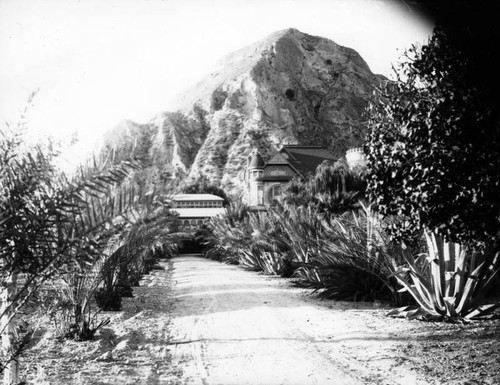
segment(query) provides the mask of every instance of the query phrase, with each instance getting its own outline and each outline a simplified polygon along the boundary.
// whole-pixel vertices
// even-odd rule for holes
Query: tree
[[[223,205],[228,207],[229,203],[229,199],[223,189],[220,188],[215,185],[210,183],[210,182],[205,176],[201,176],[196,180],[182,188],[182,193],[191,194],[203,194],[201,193],[212,194],[218,196],[224,199]]]
[[[19,352],[15,337],[17,333],[14,317],[41,285],[70,262],[77,265],[85,262],[95,251],[95,239],[88,236],[96,228],[110,223],[113,211],[95,201],[104,196],[109,199],[109,189],[127,178],[131,170],[136,170],[141,166],[139,161],[124,162],[108,170],[96,169],[83,175],[78,175],[73,179],[66,178],[56,167],[54,162],[59,153],[51,143],[44,145],[38,144],[31,146],[24,143],[25,122],[23,116],[17,126],[6,125],[1,133],[0,145],[0,295],[2,306],[0,311],[4,378],[6,384],[17,383],[17,356]]]
[[[428,43],[420,48],[412,47],[407,53],[407,61],[399,68],[397,81],[386,85],[368,108],[370,131],[365,149],[368,160],[366,175],[369,195],[381,215],[395,218],[389,230],[395,239],[410,241],[417,239],[424,230],[428,243],[430,264],[412,259],[408,270],[402,271],[399,278],[428,314],[453,318],[476,315],[485,309],[479,306],[499,267],[500,201],[500,120],[497,83],[490,78],[499,65],[492,42],[497,41],[500,36],[492,19],[498,12],[497,4],[494,12],[481,2],[475,9],[461,2],[456,4],[456,13],[440,21]],[[407,272],[412,277],[411,283],[405,279]]]
[[[294,178],[285,190],[285,202],[297,206],[305,206],[312,205],[317,207],[320,211],[333,215],[338,215],[351,210],[357,210],[360,208],[359,201],[363,200],[366,188],[366,184],[360,174],[350,170],[345,160],[340,160],[333,163],[329,161],[325,161],[318,166],[314,175],[310,174],[305,177]]]

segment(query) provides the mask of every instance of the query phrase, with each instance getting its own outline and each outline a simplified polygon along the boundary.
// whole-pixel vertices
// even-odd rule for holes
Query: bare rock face
[[[386,78],[372,73],[366,63],[356,51],[339,45],[330,40],[305,34],[293,29],[275,32],[263,40],[227,56],[212,73],[178,98],[178,112],[160,114],[145,125],[126,122],[129,135],[143,138],[145,150],[158,169],[177,177],[196,178],[202,174],[231,194],[238,194],[243,186],[240,175],[253,148],[258,148],[265,158],[285,144],[319,145],[327,148],[340,158],[349,147],[360,146],[365,129],[362,124],[362,114],[372,90]]]

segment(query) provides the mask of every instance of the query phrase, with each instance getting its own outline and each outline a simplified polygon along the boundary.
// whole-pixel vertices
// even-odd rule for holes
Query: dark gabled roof
[[[322,147],[316,146],[309,146],[287,145],[280,150],[280,154],[286,154],[285,157],[293,168],[302,175],[305,175],[310,172],[315,173],[317,167],[325,160],[331,161],[335,161],[336,159],[332,154]]]
[[[288,165],[289,163],[289,162],[281,153],[277,153],[265,164],[268,165]]]

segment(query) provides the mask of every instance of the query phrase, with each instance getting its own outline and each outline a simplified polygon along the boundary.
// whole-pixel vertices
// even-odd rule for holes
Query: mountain
[[[328,148],[335,156],[342,157],[347,149],[361,144],[363,133],[362,114],[373,89],[386,78],[372,73],[367,64],[357,52],[325,38],[308,35],[293,28],[274,33],[256,43],[226,56],[210,74],[179,97],[176,111],[160,113],[145,125],[125,120],[107,135],[106,150],[128,154],[135,148],[149,159],[158,179],[171,176],[185,180],[204,176],[231,194],[237,194],[242,188],[241,172],[252,149],[258,148],[265,159],[285,144],[319,145]]]

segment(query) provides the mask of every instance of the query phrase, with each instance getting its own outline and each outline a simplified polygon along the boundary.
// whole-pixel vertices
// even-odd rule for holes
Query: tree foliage
[[[191,194],[202,194],[202,193],[215,195],[224,199],[223,205],[228,206],[230,201],[224,190],[217,186],[211,183],[206,177],[202,176],[201,177],[189,184],[183,187],[181,190],[182,193]]]
[[[421,256],[405,255],[406,262],[396,274],[397,279],[419,304],[419,309],[402,309],[409,316],[421,316],[439,319],[458,320],[487,315],[500,306],[500,302],[488,303],[485,299],[500,270],[500,120],[497,76],[492,76],[500,65],[493,42],[498,41],[500,35],[495,27],[499,6],[482,2],[475,3],[459,1],[453,4],[449,17],[440,19],[428,43],[420,48],[412,47],[407,53],[407,59],[398,69],[396,82],[386,84],[368,110],[371,129],[365,149],[368,159],[366,174],[370,198],[382,215],[391,218],[389,229],[394,239],[414,241],[426,235],[428,252]]]
[[[414,46],[407,53],[408,60],[399,69],[397,82],[386,84],[369,107],[369,124],[371,128],[365,150],[368,158],[367,180],[370,197],[384,216],[396,215],[399,219],[390,230],[396,238],[411,239],[424,228],[432,229],[450,241],[464,243],[475,249],[483,249],[495,243],[500,229],[500,124],[496,83],[491,78],[498,69],[494,41],[498,41],[498,31],[487,24],[492,16],[480,10],[473,11],[458,13],[438,26],[427,44],[420,48]],[[479,23],[485,23],[484,29]]]
[[[314,206],[318,208],[320,212],[336,215],[352,210],[359,210],[359,201],[364,199],[366,184],[359,173],[354,172],[350,169],[345,161],[341,160],[333,163],[329,161],[325,161],[318,166],[314,175],[308,175],[304,178],[294,178],[285,190],[285,201],[289,204],[301,206]]]
[[[25,142],[26,124],[23,113],[17,126],[6,123],[0,134],[0,292],[2,305],[0,312],[1,325],[0,329],[3,335],[3,357],[6,383],[17,382],[17,355],[20,351],[15,349],[16,321],[15,317],[41,285],[56,274],[80,269],[87,264],[92,264],[100,251],[100,245],[107,242],[112,232],[114,218],[134,203],[123,194],[115,194],[119,186],[132,172],[141,168],[141,160],[128,160],[108,168],[106,164],[95,163],[90,167],[84,167],[72,177],[68,177],[56,167],[56,160],[59,155],[58,147],[50,141],[44,144],[29,144]]]

